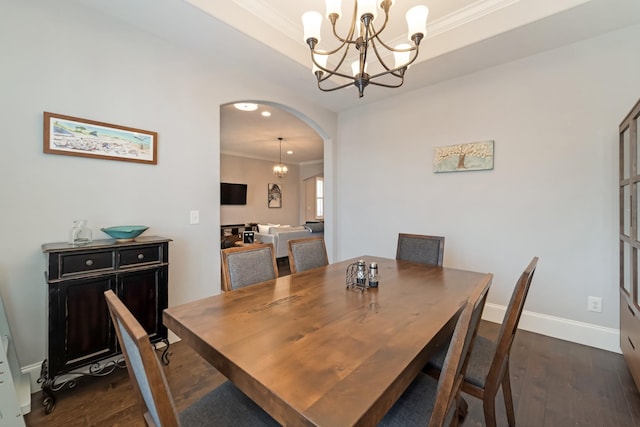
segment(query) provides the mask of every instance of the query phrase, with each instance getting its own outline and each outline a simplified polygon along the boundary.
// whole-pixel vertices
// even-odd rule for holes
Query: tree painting
[[[434,172],[441,172],[464,171],[493,169],[494,147],[494,140],[439,147],[434,148]]]

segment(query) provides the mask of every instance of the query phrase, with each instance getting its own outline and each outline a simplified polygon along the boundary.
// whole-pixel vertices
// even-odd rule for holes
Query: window
[[[322,219],[324,216],[324,186],[323,177],[316,177],[316,213],[315,215],[317,219]]]

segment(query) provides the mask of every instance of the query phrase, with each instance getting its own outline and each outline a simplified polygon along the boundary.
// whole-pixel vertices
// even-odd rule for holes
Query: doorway
[[[240,238],[229,234],[241,227],[256,227],[258,223],[297,226],[306,224],[305,181],[313,177],[325,177],[325,147],[331,140],[319,133],[323,131],[308,118],[284,105],[262,101],[258,102],[242,102],[239,109],[232,103],[220,106],[220,182],[247,185],[246,205],[220,205],[221,242]],[[282,192],[282,201],[273,208],[268,204],[268,190],[276,183]],[[273,167],[281,162],[289,169],[287,176],[281,178],[273,175]],[[279,146],[282,142],[282,153]]]

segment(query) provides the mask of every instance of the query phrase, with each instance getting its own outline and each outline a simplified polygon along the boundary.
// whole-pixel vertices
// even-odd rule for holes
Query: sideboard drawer
[[[110,250],[106,251],[95,251],[88,253],[81,253],[77,254],[73,253],[60,255],[60,273],[61,277],[81,273],[103,270],[111,270],[115,269],[114,252]]]
[[[161,245],[156,245],[152,246],[135,247],[130,249],[119,250],[120,257],[119,266],[122,267],[127,267],[141,264],[160,263],[162,259],[161,252]]]

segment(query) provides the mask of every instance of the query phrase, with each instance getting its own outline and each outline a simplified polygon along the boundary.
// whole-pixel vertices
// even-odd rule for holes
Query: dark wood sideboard
[[[53,393],[65,388],[75,387],[78,379],[84,376],[101,376],[109,374],[118,367],[124,367],[124,360],[119,356],[121,352],[104,297],[104,291],[113,290],[147,331],[153,344],[162,342],[166,345],[162,356],[164,363],[168,363],[168,350],[167,329],[162,323],[162,312],[168,305],[168,291],[169,239],[161,237],[137,237],[134,241],[120,243],[112,239],[95,241],[85,246],[75,246],[65,243],[50,243],[41,245],[46,258],[45,276],[48,287],[48,341],[47,358],[43,362],[39,381],[42,385],[45,412],[50,413],[55,407],[56,399]]]
[[[619,235],[620,271],[620,344],[623,355],[638,389],[640,389],[640,298],[639,283],[640,277],[638,273],[640,261],[640,133],[638,127],[638,123],[640,116],[640,100],[620,124],[619,133],[619,157],[620,231]]]

